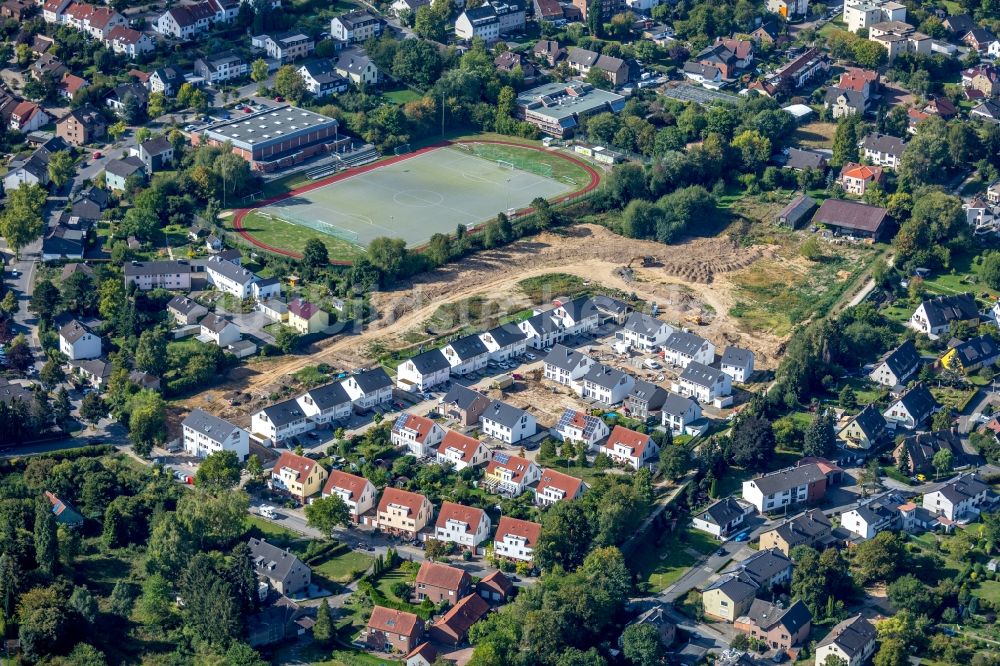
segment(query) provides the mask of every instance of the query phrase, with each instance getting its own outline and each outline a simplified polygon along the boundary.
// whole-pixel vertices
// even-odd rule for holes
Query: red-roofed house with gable
[[[533,552],[541,533],[541,524],[506,516],[502,516],[499,521],[494,540],[494,552],[497,557],[502,557],[533,564],[534,559]]]
[[[582,495],[587,486],[581,479],[548,469],[544,469],[540,480],[535,490],[536,504],[543,506],[548,506],[562,500],[572,500]]]
[[[600,417],[595,416],[571,409],[566,409],[555,427],[551,431],[554,436],[561,441],[583,442],[589,448],[594,447],[598,442],[609,435],[609,428]]]
[[[478,554],[480,544],[484,542],[490,535],[492,524],[490,519],[486,512],[479,508],[466,506],[451,502],[443,502],[436,521],[435,530],[435,538],[439,541],[454,543],[463,549],[472,551]]]
[[[67,72],[63,74],[62,79],[56,87],[60,95],[65,98],[71,101],[76,92],[88,85],[87,80]]]
[[[409,654],[416,646],[423,636],[424,630],[423,620],[414,614],[402,611],[375,606],[370,617],[365,634],[365,643],[371,649],[386,652],[398,652]]]
[[[659,453],[659,448],[649,435],[637,432],[618,425],[612,431],[606,442],[600,446],[599,453],[609,456],[617,464],[629,466],[637,470],[644,466]]]
[[[115,53],[133,59],[141,55],[155,50],[155,44],[150,36],[146,33],[135,30],[126,26],[119,25],[113,28],[105,38],[105,43]]]
[[[861,196],[864,194],[868,187],[872,185],[881,185],[883,178],[883,169],[878,166],[863,165],[851,162],[848,162],[842,169],[840,179],[841,184],[846,193]]]
[[[414,596],[417,601],[429,600],[436,605],[445,600],[453,606],[459,599],[468,594],[471,583],[471,578],[468,573],[460,569],[448,565],[425,560],[421,565],[414,583]]]
[[[420,494],[395,488],[386,488],[378,505],[376,517],[376,526],[385,532],[395,535],[402,535],[412,539],[427,526],[433,516],[434,510],[433,506],[427,498]]]
[[[507,601],[514,591],[514,585],[501,571],[494,571],[483,578],[477,583],[476,588],[477,593],[485,600],[492,603],[503,603]]]
[[[390,438],[393,445],[407,448],[412,456],[421,458],[433,455],[437,447],[445,437],[445,430],[431,420],[425,417],[407,413],[403,413],[397,419],[392,429]]]
[[[48,114],[43,110],[38,105],[28,101],[22,101],[14,107],[10,117],[9,125],[9,129],[25,133],[29,133],[39,129],[50,121]]]
[[[490,451],[483,442],[455,431],[449,430],[445,435],[437,449],[437,462],[442,463],[450,463],[455,471],[460,471],[464,469],[486,463],[490,458]]]
[[[432,639],[450,645],[457,645],[465,640],[468,630],[478,621],[489,612],[489,604],[477,595],[471,594],[462,599],[439,620],[429,628],[429,633]]]
[[[270,484],[273,490],[286,493],[304,504],[308,497],[320,492],[328,475],[324,467],[313,460],[304,456],[297,455],[289,451],[284,451],[272,469]]]
[[[307,334],[321,332],[329,326],[329,315],[324,311],[314,304],[300,298],[292,300],[287,304],[288,312],[288,325],[301,334]]]
[[[339,470],[332,470],[322,490],[322,497],[326,498],[335,495],[341,498],[350,510],[352,519],[356,522],[360,522],[360,517],[374,507],[377,491],[374,485],[364,477],[347,473]]]
[[[412,650],[405,658],[405,666],[432,666],[436,659],[438,654],[436,649],[428,642],[424,642]]]
[[[537,482],[541,475],[541,470],[534,462],[522,457],[503,453],[497,453],[487,467],[483,483],[484,487],[494,493],[509,496],[517,496],[521,494],[531,485]]]

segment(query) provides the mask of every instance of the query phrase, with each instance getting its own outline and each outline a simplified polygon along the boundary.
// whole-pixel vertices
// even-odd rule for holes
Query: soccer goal
[[[512,171],[515,170],[515,165],[511,162],[503,160],[496,160],[497,166],[503,169],[510,170]]]
[[[410,153],[411,149],[410,144],[407,143],[396,147],[394,150],[394,155],[400,155]]]
[[[257,192],[246,195],[242,198],[242,203],[246,204],[246,203],[258,200],[264,192],[262,190]]]

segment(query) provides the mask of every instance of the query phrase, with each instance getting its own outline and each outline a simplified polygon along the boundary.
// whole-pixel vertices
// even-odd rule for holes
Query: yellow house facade
[[[328,475],[327,470],[316,462],[303,456],[299,456],[286,450],[280,457],[272,470],[271,483],[272,489],[290,494],[304,504],[306,499],[320,492]]]
[[[705,615],[717,620],[733,622],[739,617],[746,614],[754,600],[757,586],[743,577],[736,574],[725,574],[705,589],[702,595],[703,607]]]
[[[404,535],[410,538],[414,538],[418,532],[424,529],[433,517],[434,507],[426,497],[420,494],[393,488],[386,488],[378,505],[376,518],[378,527],[385,532]]]
[[[329,325],[329,315],[317,306],[300,298],[288,303],[288,325],[302,335],[324,331]]]

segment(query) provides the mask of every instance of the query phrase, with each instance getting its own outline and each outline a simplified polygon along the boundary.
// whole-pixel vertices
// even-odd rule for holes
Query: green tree
[[[63,427],[69,420],[72,407],[68,392],[65,387],[61,387],[56,393],[52,406],[53,417],[55,422],[58,426]]]
[[[244,467],[249,477],[253,480],[259,479],[263,471],[263,467],[259,457],[255,454],[251,454],[247,459]]]
[[[622,634],[622,653],[628,661],[636,666],[649,666],[661,663],[665,652],[663,645],[660,640],[658,628],[652,624],[646,623],[642,624],[630,624]]]
[[[836,449],[836,440],[834,416],[830,410],[818,410],[805,434],[803,452],[807,456],[825,457]]]
[[[309,525],[319,530],[326,536],[330,536],[336,526],[349,524],[351,518],[350,510],[340,497],[335,494],[324,498],[314,500],[305,507],[305,514]]]
[[[309,238],[304,246],[303,255],[301,262],[306,271],[306,277],[310,278],[329,264],[329,253],[325,244],[319,238]]]
[[[5,207],[0,216],[0,233],[15,252],[15,257],[19,258],[19,252],[21,248],[39,238],[44,228],[43,212],[47,196],[45,191],[39,184],[24,185],[8,193]]]
[[[238,636],[241,626],[240,606],[235,598],[231,584],[222,577],[215,569],[212,556],[200,552],[193,557],[179,582],[179,590],[184,602],[182,610],[185,622],[185,628],[196,638],[210,645],[225,645]]]
[[[128,423],[129,435],[136,453],[143,456],[148,455],[154,445],[162,444],[166,438],[166,408],[164,400],[160,394],[150,389],[142,389],[129,400],[129,418]]]
[[[107,132],[111,135],[113,140],[116,142],[128,131],[128,125],[122,120],[121,120],[114,123],[107,128]]]
[[[660,453],[659,470],[662,475],[669,480],[674,481],[678,480],[686,474],[691,465],[690,455],[685,447],[677,445],[668,444],[662,447]]]
[[[283,65],[277,72],[275,76],[274,87],[275,91],[280,95],[290,100],[297,102],[301,100],[305,95],[307,91],[304,79],[295,66],[291,65]]]
[[[73,591],[68,602],[69,607],[77,613],[83,620],[89,624],[93,624],[97,617],[98,611],[98,606],[97,601],[85,586],[76,586]]]
[[[135,353],[135,363],[137,368],[142,371],[158,377],[163,375],[168,370],[167,335],[160,327],[142,331],[139,338]]]
[[[226,570],[226,577],[232,586],[234,595],[244,614],[255,612],[258,605],[258,579],[254,568],[252,551],[245,541],[239,543],[233,548],[229,564]]]
[[[876,582],[892,580],[901,567],[905,566],[906,558],[905,547],[899,536],[893,532],[880,532],[876,536],[861,543],[854,549],[851,565],[855,578],[859,584],[865,585]]]
[[[55,358],[49,358],[43,366],[39,374],[39,378],[46,390],[53,390],[59,384],[65,381],[66,376],[61,364]]]
[[[906,666],[910,663],[908,657],[908,652],[905,644],[901,641],[897,639],[889,639],[881,642],[873,661],[874,666]]]
[[[954,455],[949,449],[941,449],[934,454],[932,461],[936,474],[937,479],[950,473],[953,469]]]
[[[20,566],[14,556],[5,551],[0,554],[0,609],[4,618],[12,618],[18,601],[21,576]]]
[[[313,638],[321,645],[329,645],[332,640],[334,633],[334,629],[330,609],[326,599],[324,598],[318,607],[316,621],[313,628]]]
[[[36,503],[34,535],[35,559],[39,569],[46,574],[51,576],[57,568],[59,563],[58,552],[57,525],[55,516],[47,500],[40,500]]]
[[[275,344],[284,354],[291,354],[297,349],[300,339],[299,334],[292,328],[282,324],[275,335]]]
[[[547,570],[560,565],[564,570],[571,571],[582,563],[593,537],[593,526],[581,502],[559,502],[552,506],[543,516],[541,533],[535,550],[536,561],[543,569]]]
[[[903,445],[897,464],[897,469],[902,473],[908,475],[912,473],[910,455],[907,447]]]
[[[887,56],[886,50],[880,43],[862,39],[855,42],[852,49],[854,60],[862,67],[869,69],[877,69],[885,63]]]
[[[166,578],[158,573],[153,573],[143,582],[141,599],[139,605],[141,612],[148,622],[155,626],[162,626],[167,623],[172,614],[173,603],[170,585]]]
[[[227,450],[220,450],[210,454],[200,463],[196,475],[196,485],[215,488],[223,490],[232,488],[240,483],[240,464],[235,452]]]
[[[445,32],[447,16],[443,16],[440,12],[434,10],[431,5],[424,5],[417,9],[414,20],[414,31],[421,37],[428,40],[440,42],[444,40],[446,36]]]
[[[859,126],[860,121],[857,115],[850,115],[841,118],[838,122],[832,148],[831,164],[835,166],[841,166],[848,162],[856,162],[858,158]],[[881,45],[875,44],[881,49]]]
[[[756,130],[746,130],[733,138],[731,146],[740,152],[744,170],[753,173],[758,172],[767,162],[771,154],[771,141]]]
[[[103,653],[98,649],[87,643],[78,643],[69,654],[65,662],[66,666],[107,666],[107,662]]]
[[[260,83],[266,80],[269,75],[269,70],[268,63],[262,58],[258,58],[252,62],[251,66],[250,77],[253,82]]]
[[[95,425],[103,418],[107,415],[107,408],[102,398],[96,392],[92,392],[83,397],[79,410],[80,418],[86,422]]]
[[[776,442],[774,432],[770,422],[765,418],[753,415],[740,417],[732,429],[727,453],[732,463],[738,466],[754,469],[763,469],[773,457]]]
[[[134,586],[126,581],[120,580],[116,582],[108,601],[110,611],[114,614],[127,619],[131,614],[135,598]]]
[[[49,156],[47,167],[48,174],[51,181],[55,184],[57,189],[61,189],[72,177],[75,170],[75,162],[69,152],[65,151],[58,151]]]
[[[37,315],[41,321],[47,324],[50,323],[58,312],[61,297],[59,291],[50,280],[44,279],[36,283],[33,289],[31,299],[29,303],[29,310]]]
[[[901,610],[905,609],[916,615],[931,615],[937,610],[940,600],[932,589],[911,574],[905,574],[888,585],[888,598],[894,607]]]
[[[225,654],[224,662],[224,666],[268,666],[269,662],[264,660],[258,652],[248,645],[239,641],[234,641]]]

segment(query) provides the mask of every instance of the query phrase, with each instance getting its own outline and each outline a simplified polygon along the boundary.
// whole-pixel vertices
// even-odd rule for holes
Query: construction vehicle
[[[657,263],[655,258],[651,256],[633,256],[627,264],[627,268],[631,268],[635,262],[640,262],[642,267],[647,267],[655,265]]]
[[[688,315],[686,318],[687,321],[695,325],[700,326],[706,325],[704,321],[700,313],[696,315]]]
[[[505,389],[509,387],[513,384],[513,378],[508,374],[497,376],[494,380],[490,385],[490,389]]]

